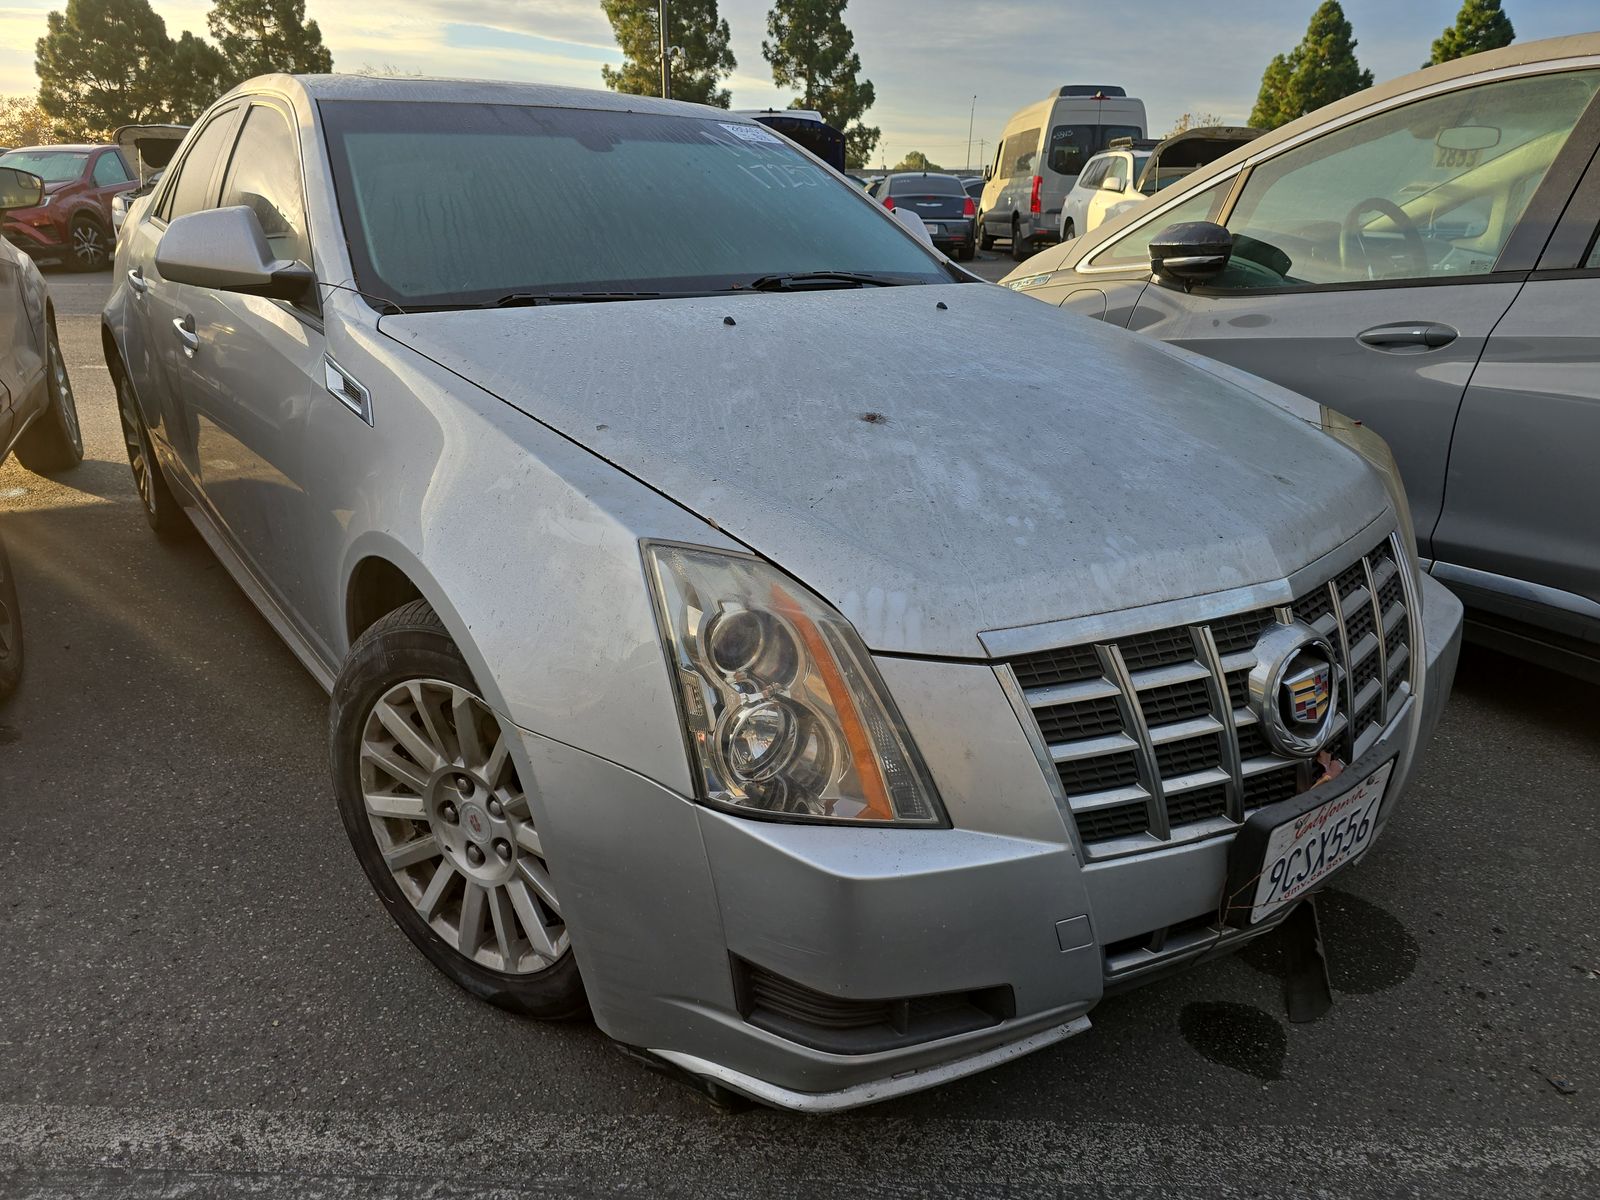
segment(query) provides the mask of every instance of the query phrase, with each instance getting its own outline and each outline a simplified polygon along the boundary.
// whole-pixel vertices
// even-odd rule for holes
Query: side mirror
[[[39,176],[15,168],[3,167],[0,171],[0,211],[28,208],[41,204],[43,200],[43,181]]]
[[[930,247],[933,246],[932,238],[920,216],[904,208],[897,208],[892,210],[895,217],[920,240]]]
[[[992,164],[987,164],[983,170],[983,178],[987,183],[993,176],[993,171],[994,169]]]
[[[1232,237],[1226,228],[1211,222],[1198,221],[1172,224],[1153,237],[1149,247],[1151,270],[1159,281],[1180,286],[1186,290],[1195,284],[1215,277],[1227,267],[1232,251]]]
[[[185,214],[173,219],[157,245],[154,263],[164,279],[200,287],[297,302],[303,300],[316,283],[312,269],[294,260],[275,259],[256,213],[246,206],[234,206]]]
[[[1121,180],[1112,176],[1107,176],[1101,183],[1102,190],[1109,190],[1120,193],[1126,191],[1126,184]]]

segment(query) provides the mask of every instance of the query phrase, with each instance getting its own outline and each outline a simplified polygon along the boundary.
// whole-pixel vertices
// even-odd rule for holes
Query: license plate
[[[1375,840],[1378,814],[1395,763],[1391,758],[1354,787],[1299,816],[1278,825],[1268,836],[1249,919],[1252,925],[1311,892],[1336,871],[1359,858]]]
[[[943,231],[943,225],[937,222],[933,222],[923,221],[928,232],[932,235],[940,235]]]

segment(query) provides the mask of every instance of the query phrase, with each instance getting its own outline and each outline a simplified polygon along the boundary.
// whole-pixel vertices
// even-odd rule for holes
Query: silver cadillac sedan
[[[1082,1032],[1103,994],[1232,947],[1276,925],[1379,840],[1451,686],[1461,606],[1419,570],[1404,493],[1385,445],[1361,425],[1227,367],[974,281],[837,174],[761,125],[717,110],[629,96],[507,84],[276,76],[246,82],[203,115],[156,190],[128,215],[102,331],[136,484],[157,534],[199,533],[330,696],[332,792],[360,864],[397,925],[438,968],[476,996],[538,1018],[591,1014],[611,1038],[724,1094],[810,1111],[848,1108],[959,1077]]]

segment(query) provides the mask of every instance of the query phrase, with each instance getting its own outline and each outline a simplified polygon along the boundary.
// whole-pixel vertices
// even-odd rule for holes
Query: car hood
[[[1382,518],[1389,504],[1382,483],[1362,459],[1297,417],[1145,338],[991,287],[970,284],[737,296],[385,316],[380,330],[610,461],[790,572],[839,608],[875,651],[981,657],[980,632],[1104,612],[1283,578]]]

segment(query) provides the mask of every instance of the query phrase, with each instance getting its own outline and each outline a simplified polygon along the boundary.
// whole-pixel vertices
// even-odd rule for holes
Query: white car
[[[1059,237],[1064,242],[1091,230],[1132,201],[1142,199],[1135,186],[1156,142],[1125,139],[1130,145],[1105,151],[1090,158],[1062,204]]]

